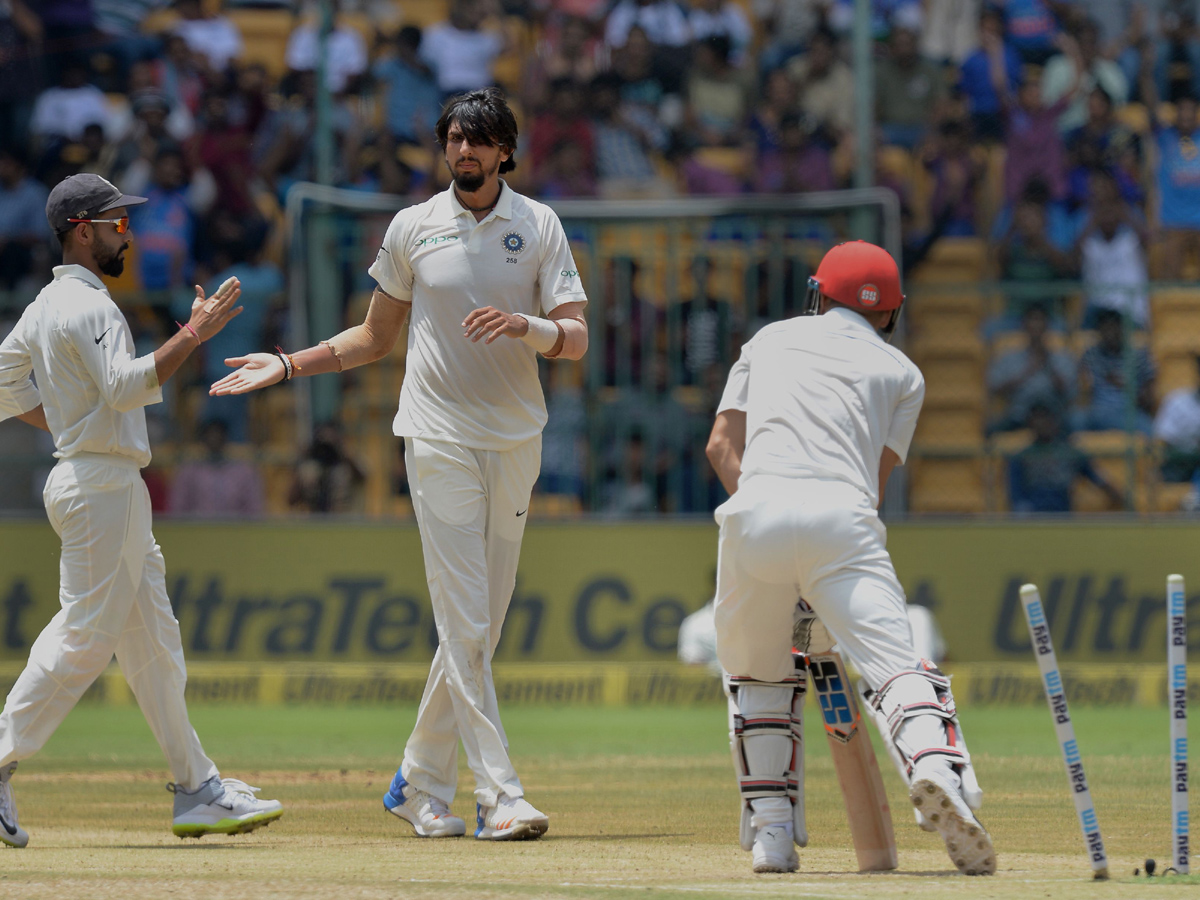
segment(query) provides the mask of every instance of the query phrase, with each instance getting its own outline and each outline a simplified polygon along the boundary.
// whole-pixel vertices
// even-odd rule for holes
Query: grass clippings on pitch
[[[506,714],[507,731],[530,800],[551,815],[551,831],[542,841],[513,844],[415,838],[407,824],[385,813],[381,802],[415,712],[410,709],[196,708],[192,721],[225,774],[245,779],[286,804],[284,819],[252,835],[181,841],[169,833],[171,800],[159,751],[136,710],[90,707],[76,710],[40,756],[23,763],[14,781],[23,823],[32,835],[28,850],[0,852],[0,897],[25,900],[167,898],[382,898],[619,900],[623,898],[914,898],[1134,898],[1179,897],[1184,878],[1131,878],[1146,857],[1169,858],[1166,710],[1078,709],[1076,724],[1110,859],[1113,882],[1093,883],[1046,709],[970,709],[964,723],[986,796],[982,817],[994,836],[1001,868],[993,879],[966,879],[955,873],[937,837],[917,830],[895,774],[881,755],[900,851],[900,872],[858,876],[832,767],[817,723],[808,722],[808,817],[811,845],[801,852],[801,872],[792,876],[755,876],[737,842],[736,798],[722,708],[514,708]],[[473,824],[470,773],[463,767],[455,811]]]

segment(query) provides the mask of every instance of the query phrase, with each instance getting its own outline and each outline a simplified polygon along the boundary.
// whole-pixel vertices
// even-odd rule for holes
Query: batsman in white
[[[405,377],[393,431],[405,439],[406,460],[439,642],[415,726],[383,805],[425,837],[463,836],[466,823],[449,812],[457,781],[457,745],[460,737],[476,782],[476,838],[491,840],[535,839],[548,829],[548,818],[528,802],[510,759],[492,677],[491,661],[512,594],[530,496],[540,468],[541,432],[548,417],[537,374],[537,352],[549,358],[580,359],[587,349],[586,299],[562,224],[549,208],[516,193],[498,176],[512,169],[518,131],[514,117],[498,89],[486,89],[451,98],[435,128],[453,182],[447,191],[395,215],[370,273],[378,281],[364,323],[296,354],[256,354],[227,361],[242,368],[213,385],[213,394],[242,393],[298,375],[337,371],[375,361],[390,352],[411,310]]]
[[[798,679],[791,652],[797,595],[805,599],[867,684],[866,699],[892,755],[899,758],[921,826],[940,832],[955,865],[966,874],[992,874],[997,862],[990,838],[974,814],[982,798],[960,730],[948,679],[914,651],[903,591],[885,547],[885,530],[877,511],[890,472],[905,459],[924,398],[921,372],[884,338],[893,331],[903,302],[896,263],[884,249],[858,240],[831,248],[810,281],[803,316],[767,326],[747,343],[729,376],[708,447],[709,458],[732,498],[715,511],[720,530],[716,607],[717,651],[729,685],[732,743],[743,803],[741,838],[757,872],[795,871],[800,863],[792,843],[804,843],[799,709],[794,707]]]
[[[154,353],[134,359],[132,335],[102,278],[120,276],[132,235],[127,208],[146,199],[127,195],[98,175],[82,174],[66,178],[50,192],[45,213],[62,246],[63,262],[0,346],[0,420],[16,417],[53,435],[58,461],[47,480],[43,496],[49,520],[62,541],[60,564],[60,610],[36,639],[28,663],[9,694],[0,718],[0,841],[19,848],[28,844],[28,834],[20,827],[10,780],[19,762],[40,749],[114,655],[169,763],[174,783],[174,833],[181,837],[250,831],[283,815],[281,803],[256,799],[255,789],[235,779],[221,779],[188,720],[184,694],[186,671],[179,629],[166,592],[164,559],[152,533],[150,499],[139,472],[152,459],[143,407],[162,401],[162,386],[201,343],[216,334],[239,312],[240,283],[229,279],[207,302],[199,285],[189,321]]]

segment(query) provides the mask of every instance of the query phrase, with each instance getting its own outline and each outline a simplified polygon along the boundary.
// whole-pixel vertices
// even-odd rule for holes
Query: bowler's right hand
[[[277,383],[283,380],[285,373],[283,362],[277,355],[265,353],[253,353],[242,357],[228,358],[224,361],[226,365],[239,368],[212,385],[210,389],[210,396],[222,396],[248,393]]]

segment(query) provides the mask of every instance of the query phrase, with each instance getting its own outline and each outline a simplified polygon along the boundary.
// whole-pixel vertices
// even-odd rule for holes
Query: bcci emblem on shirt
[[[525,238],[519,232],[509,232],[503,236],[502,241],[503,246],[506,252],[514,255],[523,252],[526,246]]]

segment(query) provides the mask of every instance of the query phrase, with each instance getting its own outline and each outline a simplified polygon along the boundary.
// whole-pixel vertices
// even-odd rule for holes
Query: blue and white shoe
[[[477,804],[477,826],[474,837],[481,840],[522,840],[538,838],[548,830],[549,818],[522,798],[511,798],[502,794],[497,805],[493,807],[487,807]]]
[[[29,837],[25,830],[19,826],[17,819],[17,810],[10,780],[17,767],[18,763],[14,762],[0,770],[0,843],[15,848],[24,848],[28,843]]]
[[[409,784],[398,770],[389,789],[382,798],[386,810],[410,823],[419,837],[456,837],[465,835],[466,825],[462,818],[452,815],[447,804],[438,798]]]

